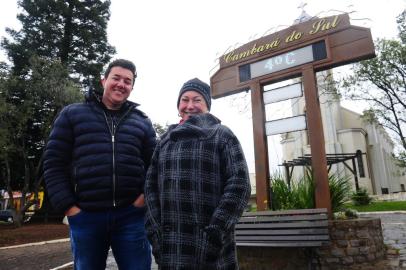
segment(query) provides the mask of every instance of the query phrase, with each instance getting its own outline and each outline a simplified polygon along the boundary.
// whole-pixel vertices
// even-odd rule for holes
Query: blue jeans
[[[151,270],[151,252],[144,225],[144,209],[132,206],[103,212],[92,212],[82,211],[75,215],[68,217],[70,228],[71,245],[74,259],[74,266],[75,270],[104,270],[106,267],[106,260],[110,246],[118,266],[120,270]]]

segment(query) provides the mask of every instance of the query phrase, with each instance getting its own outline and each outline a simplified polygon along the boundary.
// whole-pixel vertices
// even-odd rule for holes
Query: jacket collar
[[[102,96],[98,93],[92,90],[88,90],[90,91],[85,95],[85,101],[90,103],[94,102],[97,106],[101,107],[104,111],[108,111],[108,109],[104,104],[102,101]],[[122,105],[119,110],[119,112],[120,114],[130,109],[138,107],[140,105],[137,103],[126,100]]]
[[[193,139],[191,138],[207,139],[213,136],[220,125],[221,121],[213,115],[209,113],[205,113],[190,117],[187,121],[180,125],[179,124],[171,125],[166,133],[162,136],[162,144],[166,140],[172,140],[176,141],[182,139]]]

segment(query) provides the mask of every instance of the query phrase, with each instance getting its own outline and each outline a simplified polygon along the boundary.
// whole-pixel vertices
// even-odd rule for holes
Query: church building
[[[325,147],[329,169],[329,174],[334,174],[338,177],[350,177],[353,189],[364,188],[371,194],[379,195],[406,191],[406,180],[405,169],[398,166],[392,155],[395,146],[388,134],[382,126],[364,121],[360,114],[343,107],[340,103],[340,99],[336,92],[334,87],[329,86],[331,71],[318,74],[318,88],[324,133]],[[306,167],[309,163],[311,154],[307,130],[282,134],[282,152],[286,174],[291,179],[300,179],[304,174]],[[293,115],[306,114],[306,107],[303,96],[291,100]]]

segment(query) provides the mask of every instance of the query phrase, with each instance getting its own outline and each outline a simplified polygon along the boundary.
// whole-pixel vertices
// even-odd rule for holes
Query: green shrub
[[[372,200],[367,191],[365,188],[360,188],[360,189],[351,194],[351,199],[354,205],[358,206],[361,205],[369,205]]]
[[[305,176],[297,182],[297,185],[295,185],[296,199],[297,203],[296,204],[296,209],[302,209],[315,208],[315,199],[314,192],[315,188],[314,181],[313,177],[310,171],[307,170]]]
[[[292,181],[290,188],[280,173],[274,173],[271,177],[271,194],[272,210],[299,209],[315,208],[315,196],[314,198],[315,182],[312,173],[308,170],[303,178],[298,181]],[[344,209],[343,205],[348,199],[351,189],[351,185],[348,177],[336,177],[334,174],[329,177],[329,185],[332,209],[333,213]]]
[[[354,218],[358,218],[359,214],[358,213],[355,209],[346,209],[345,212],[346,217],[351,218],[349,219]]]
[[[358,212],[356,210],[352,209],[345,209],[345,211],[340,211],[334,212],[334,219],[339,220],[353,219],[358,218]]]
[[[291,190],[291,189],[288,185],[284,180],[282,175],[275,173],[275,174],[271,176],[271,200],[272,210],[293,209],[294,209],[294,195]]]
[[[348,177],[338,177],[334,175],[330,175],[329,178],[329,182],[330,198],[331,202],[332,212],[342,211],[345,207],[344,206],[345,202],[349,199],[349,195],[351,191],[351,187],[350,178]]]

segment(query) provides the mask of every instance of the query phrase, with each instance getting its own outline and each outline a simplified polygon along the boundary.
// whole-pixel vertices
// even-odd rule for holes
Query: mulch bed
[[[0,247],[30,243],[46,241],[65,238],[69,238],[69,227],[61,223],[25,223],[22,227],[16,228],[12,225],[4,224],[0,224]]]

